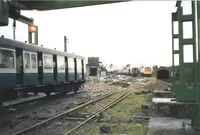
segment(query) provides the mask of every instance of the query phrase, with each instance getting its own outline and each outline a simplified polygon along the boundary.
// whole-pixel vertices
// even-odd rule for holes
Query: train
[[[144,67],[144,76],[147,77],[151,77],[152,75],[152,71],[151,67]]]
[[[21,92],[25,93],[32,92],[36,94],[39,92],[45,93],[48,96],[50,96],[52,92],[67,92],[72,91],[76,92],[83,86],[86,81],[85,58],[81,56],[65,52],[59,51],[55,49],[49,49],[42,46],[35,45],[22,42],[2,37],[0,37],[0,100],[3,101],[14,99],[17,97],[17,93]]]
[[[125,69],[118,71],[118,74],[121,75],[125,75],[137,77],[139,74],[140,76],[140,73],[139,68],[134,67],[134,68],[129,69]],[[144,67],[144,76],[147,77],[151,77],[153,73],[152,69],[150,68],[152,67]]]
[[[139,74],[139,69],[137,68],[130,68],[132,69],[127,69],[119,70],[117,74],[120,75],[125,75],[137,77]]]

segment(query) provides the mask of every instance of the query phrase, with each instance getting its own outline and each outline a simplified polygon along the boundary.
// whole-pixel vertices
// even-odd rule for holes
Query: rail
[[[105,106],[99,110],[94,114],[89,117],[84,121],[74,128],[63,135],[68,135],[83,125],[94,118],[99,116],[100,113],[111,107],[119,102],[131,94],[132,93],[127,93],[129,94],[125,93],[119,97]]]
[[[68,110],[62,113],[52,117],[44,121],[30,127],[17,132],[11,135],[18,135],[26,133],[31,131],[46,124],[47,123],[61,117],[66,115],[74,111],[86,106],[101,100],[114,94],[118,92],[117,91],[115,92],[107,93],[107,94],[99,98],[92,101],[90,101],[88,102],[78,106],[74,108]]]

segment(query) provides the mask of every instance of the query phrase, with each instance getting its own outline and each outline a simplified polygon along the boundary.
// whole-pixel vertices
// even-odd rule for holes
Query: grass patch
[[[129,135],[147,135],[146,130],[147,132],[147,124],[139,124],[123,123],[116,123],[114,124],[109,124],[109,126],[111,129],[111,131],[106,135],[124,135],[122,134]],[[80,128],[80,130],[73,132],[72,135],[102,135],[101,130],[100,132],[100,127],[106,123],[91,123],[90,125],[86,125]],[[106,125],[108,125],[107,123]]]
[[[148,134],[146,132],[147,128],[147,124],[131,124],[123,123],[112,127],[112,131],[110,135],[118,135],[122,134],[131,135],[144,135]]]
[[[148,95],[138,95],[132,94],[125,99],[112,108],[107,110],[106,112],[103,112],[103,116],[109,118],[113,117],[118,118],[128,118],[132,116],[136,113],[141,109],[141,105],[148,105],[152,104],[148,101],[147,96]]]
[[[145,80],[156,80],[156,77],[154,76],[150,77],[144,77]]]
[[[89,123],[89,122],[78,130],[73,133],[72,135],[102,135],[100,128],[104,125],[109,126],[110,128],[110,132],[106,135],[124,135],[122,134],[129,135],[147,135],[147,129],[148,125],[146,121],[140,120],[129,121],[131,118],[131,116],[134,116],[138,111],[139,113],[141,109],[141,105],[151,105],[151,101],[150,103],[149,101],[146,94],[140,95],[136,95],[133,93],[120,102],[115,106],[111,108],[104,112],[101,118],[110,119],[109,121],[105,122],[94,122],[94,121]],[[128,120],[127,122],[123,121],[117,121],[121,119],[126,120]],[[117,120],[115,123],[115,119]],[[113,120],[114,117],[114,122]]]

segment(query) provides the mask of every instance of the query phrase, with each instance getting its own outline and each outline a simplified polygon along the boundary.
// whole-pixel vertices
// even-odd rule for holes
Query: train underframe
[[[76,81],[60,83],[54,83],[47,85],[38,85],[30,87],[19,87],[11,89],[5,89],[0,91],[0,128],[2,127],[2,123],[3,115],[2,117],[3,111],[3,103],[4,101],[16,99],[18,95],[18,92],[25,94],[29,92],[34,92],[32,93],[36,94],[40,92],[47,94],[46,95],[46,96],[50,96],[52,92],[63,92],[65,94],[73,91],[75,94],[81,87],[85,87],[84,86],[83,84],[87,81],[84,80],[80,80],[82,81]]]
[[[18,87],[10,89],[5,89],[0,91],[0,102],[8,101],[9,100],[13,100],[17,98],[18,94],[19,93],[24,95],[25,97],[29,91],[35,94],[36,96],[39,93],[44,93],[47,95],[45,96],[50,96],[52,92],[58,93],[62,92],[65,93],[72,92],[76,93],[78,90],[84,86],[85,80],[81,80],[79,81],[75,81],[60,83],[54,83],[42,85],[29,86],[23,87]]]
[[[144,77],[151,77],[153,75],[151,74],[143,74]]]

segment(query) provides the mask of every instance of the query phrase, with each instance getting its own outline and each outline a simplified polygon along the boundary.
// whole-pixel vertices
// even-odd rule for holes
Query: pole
[[[29,27],[32,25],[28,25],[28,43],[32,43],[32,33],[29,29]]]
[[[13,37],[14,41],[16,37],[15,32],[16,34],[16,20],[14,18],[13,23]]]
[[[199,131],[200,129],[200,101],[199,92],[200,94],[199,87],[200,89],[199,84],[199,78],[200,80],[199,73],[199,68],[200,64],[199,62],[200,52],[199,48],[200,44],[199,40],[200,38],[199,29],[200,31],[200,16],[199,12],[200,8],[199,1],[195,0],[196,1],[192,2],[193,4],[192,9],[195,14],[194,13],[195,23],[194,25],[196,25],[195,30],[194,28],[196,37],[193,38],[196,38],[196,50],[193,51],[196,51],[197,49],[196,56],[196,64],[198,68],[197,67],[197,71],[196,71],[198,76],[196,76],[196,77],[197,82],[195,87],[196,95],[199,97],[196,97],[196,100],[197,104],[192,116],[192,120],[191,124],[193,128],[194,129]]]
[[[38,45],[38,26],[36,26],[36,30],[34,34],[35,34],[34,39],[35,37],[34,41],[35,39],[35,45]]]
[[[0,129],[2,128],[3,125],[2,124],[3,123],[3,103],[0,98]],[[0,97],[1,98],[1,97]]]
[[[64,36],[64,52],[67,52],[67,42],[68,40],[66,36]]]

